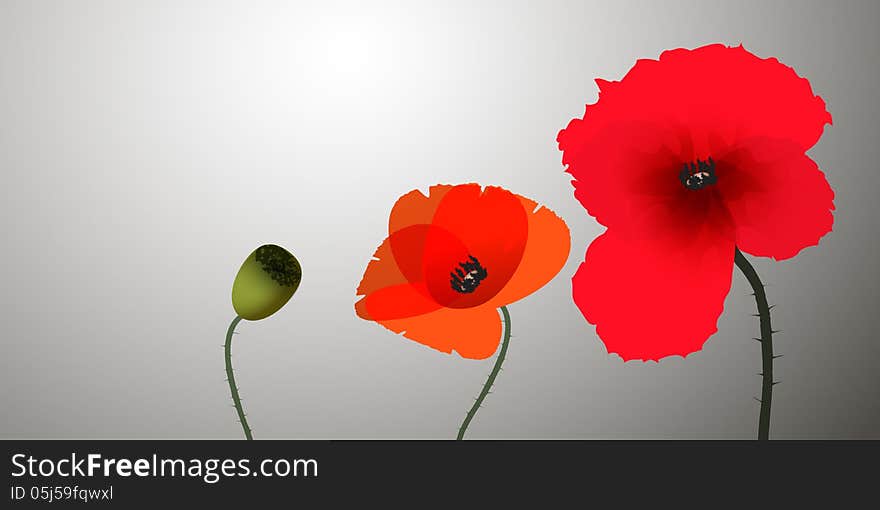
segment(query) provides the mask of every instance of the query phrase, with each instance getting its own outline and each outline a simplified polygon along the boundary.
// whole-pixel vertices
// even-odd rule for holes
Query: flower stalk
[[[504,326],[504,332],[500,350],[494,366],[474,404],[468,412],[458,432],[456,440],[462,440],[469,425],[484,400],[489,393],[500,370],[505,359],[511,335],[510,324],[510,316],[506,306],[501,306],[500,311],[503,316]]]
[[[771,325],[770,308],[768,304],[764,287],[755,269],[738,248],[735,252],[735,263],[752,286],[757,306],[760,325],[760,338],[755,339],[761,343],[762,353],[762,394],[759,400],[761,405],[759,418],[758,435],[758,440],[768,440],[769,436],[772,396],[773,386],[778,383],[773,380],[773,353],[772,336],[774,332]]]
[[[231,358],[231,344],[235,329],[237,325],[243,318],[237,315],[232,321],[227,332],[225,346],[225,359],[226,371],[232,399],[246,438],[248,440],[253,440],[252,433],[247,421],[243,408],[236,383],[235,382]]]

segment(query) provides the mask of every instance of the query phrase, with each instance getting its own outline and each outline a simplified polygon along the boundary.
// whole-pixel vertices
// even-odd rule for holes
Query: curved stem
[[[234,331],[237,325],[242,319],[239,315],[232,320],[227,332],[225,346],[225,361],[227,377],[229,383],[232,399],[245,435],[247,440],[252,440],[253,438],[244,413],[234,376],[231,357],[231,344]]]
[[[772,337],[773,331],[771,325],[770,308],[768,304],[764,287],[756,271],[737,247],[735,254],[735,262],[752,286],[758,310],[758,315],[760,319],[760,338],[755,338],[761,343],[763,368],[761,374],[763,379],[758,433],[758,440],[769,440],[770,419],[773,387],[776,383],[773,380],[773,352]]]
[[[503,306],[499,307],[504,319],[504,333],[501,348],[492,371],[483,387],[472,408],[468,411],[467,415],[460,428],[456,440],[462,440],[467,429],[474,416],[491,389],[504,361],[509,344],[511,334],[510,327],[510,316],[507,307]]]

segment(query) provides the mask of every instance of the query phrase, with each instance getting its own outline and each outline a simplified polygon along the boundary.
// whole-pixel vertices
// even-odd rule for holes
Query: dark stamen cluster
[[[487,276],[487,271],[474,256],[469,255],[469,261],[459,263],[459,267],[454,268],[454,272],[450,273],[451,278],[450,282],[453,290],[460,293],[472,293]]]
[[[710,156],[706,162],[697,159],[696,163],[684,163],[679,174],[679,179],[686,188],[690,190],[698,190],[710,185],[716,184],[717,180],[717,176],[715,170],[715,163]]]

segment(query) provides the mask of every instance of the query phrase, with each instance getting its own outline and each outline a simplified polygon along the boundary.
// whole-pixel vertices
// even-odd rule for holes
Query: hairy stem
[[[760,322],[760,338],[756,339],[761,343],[762,351],[762,388],[758,435],[758,440],[768,440],[769,436],[772,395],[773,387],[775,383],[773,379],[773,362],[774,358],[772,340],[773,331],[771,325],[770,308],[768,304],[764,287],[756,271],[737,247],[735,254],[735,263],[750,283],[754,291]]]
[[[499,307],[504,319],[504,332],[501,347],[493,369],[488,378],[474,404],[468,412],[460,428],[456,440],[462,440],[467,429],[474,416],[491,389],[497,376],[500,371],[505,358],[511,336],[510,323],[510,316],[507,307],[503,306]]]
[[[251,430],[246,419],[241,402],[237,386],[235,382],[231,357],[231,347],[232,339],[236,326],[243,319],[237,315],[232,321],[227,332],[225,346],[225,361],[227,377],[230,388],[232,399],[245,435],[247,440],[253,440]]]

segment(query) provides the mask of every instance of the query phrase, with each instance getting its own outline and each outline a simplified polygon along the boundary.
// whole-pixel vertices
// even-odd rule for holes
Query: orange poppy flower
[[[357,290],[360,299],[355,306],[357,315],[364,319],[374,321],[396,333],[446,353],[457,352],[464,358],[485,359],[496,351],[503,333],[497,310],[534,292],[551,280],[562,268],[569,256],[570,240],[568,227],[556,214],[533,201],[498,187],[482,187],[477,184],[432,186],[427,197],[417,189],[401,197],[392,209],[389,221],[389,235],[375,253]]]

